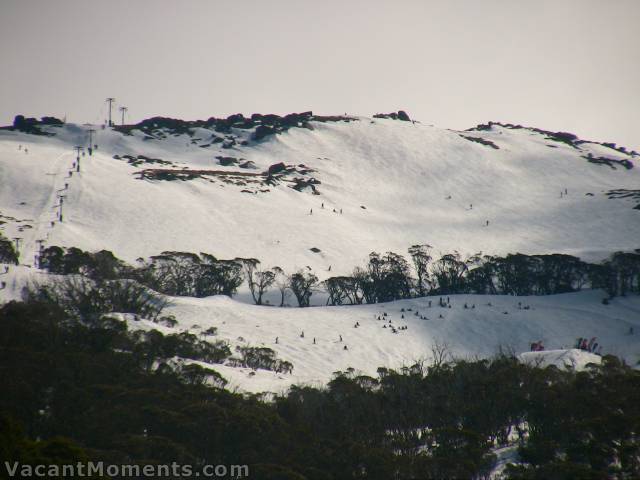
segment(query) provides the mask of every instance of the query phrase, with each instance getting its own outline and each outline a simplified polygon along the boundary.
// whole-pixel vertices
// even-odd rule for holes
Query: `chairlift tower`
[[[88,151],[90,156],[92,155],[93,149],[93,135],[96,131],[97,130],[90,128],[92,129],[88,129],[89,136],[89,140]]]
[[[76,171],[79,172],[80,172],[80,161],[81,155],[80,155],[84,148],[85,147],[80,146],[76,146],[73,148],[77,151],[76,164]]]
[[[109,105],[109,109],[108,126],[113,126],[112,119],[112,105],[114,101],[115,103],[115,98],[111,97],[107,97],[106,101]]]
[[[59,197],[60,201],[59,207],[60,209],[59,214],[59,218],[58,218],[60,222],[63,222],[63,210],[64,198],[66,198],[66,196],[61,196]]]
[[[127,112],[128,108],[129,107],[123,106],[122,106],[118,109],[121,111],[122,115],[122,120],[121,124],[124,125],[125,123],[125,113]]]

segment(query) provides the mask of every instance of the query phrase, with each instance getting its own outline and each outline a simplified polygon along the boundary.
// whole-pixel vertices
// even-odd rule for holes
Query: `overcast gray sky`
[[[179,1],[107,0],[0,0],[0,123],[8,124],[18,112],[30,116],[54,115],[75,122],[101,122],[105,117],[104,97],[110,96],[129,108],[129,122],[157,115],[194,119],[238,113],[285,113],[308,110],[324,114],[347,113],[366,115],[403,109],[421,122],[461,130],[489,120],[519,123],[546,129],[570,131],[586,139],[615,142],[640,151],[640,0],[485,0],[410,1],[286,0]]]

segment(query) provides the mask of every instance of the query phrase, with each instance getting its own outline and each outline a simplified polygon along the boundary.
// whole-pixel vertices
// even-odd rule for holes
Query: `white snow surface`
[[[615,354],[634,366],[640,359],[640,296],[614,298],[609,305],[602,305],[603,291],[590,290],[568,294],[528,297],[497,295],[450,295],[451,309],[437,306],[439,297],[426,297],[380,304],[332,307],[286,308],[252,305],[222,296],[204,298],[170,297],[171,304],[163,313],[174,315],[178,323],[173,329],[144,319],[134,320],[134,315],[121,315],[131,329],[156,329],[165,334],[189,331],[198,335],[211,327],[217,327],[217,335],[200,339],[227,340],[233,352],[236,346],[263,346],[273,349],[279,358],[294,363],[293,374],[287,374],[214,364],[206,366],[217,371],[229,381],[228,388],[241,391],[283,393],[292,385],[324,386],[336,371],[352,368],[360,373],[376,377],[378,367],[401,369],[423,360],[428,365],[432,360],[432,346],[446,346],[452,358],[473,360],[493,356],[500,350],[519,352],[522,362],[543,367],[553,364],[561,368],[583,369],[588,363],[599,363],[601,357],[572,348],[578,337],[596,337],[605,354]],[[6,277],[8,287],[0,293],[5,301],[19,298],[19,290],[30,278],[43,282],[47,275],[26,267],[12,267]],[[548,351],[529,352],[530,343],[542,341]],[[408,326],[396,334],[392,333],[391,327]],[[530,309],[518,309],[518,302]]]
[[[591,164],[581,156],[588,153],[613,159],[639,159],[596,144],[586,143],[574,148],[527,129],[515,130],[494,126],[491,131],[456,132],[404,121],[362,118],[350,123],[312,123],[313,129],[295,128],[257,143],[225,149],[214,146],[202,148],[187,135],[144,141],[140,132],[128,137],[110,129],[97,131],[98,151],[81,159],[81,172],[69,176],[75,156],[73,145],[85,145],[87,125],[64,125],[52,138],[0,130],[0,221],[0,231],[8,238],[20,237],[21,266],[10,268],[0,300],[18,299],[21,286],[41,274],[32,267],[38,239],[46,245],[74,246],[91,251],[106,249],[128,262],[169,250],[211,253],[219,258],[256,257],[267,267],[277,265],[290,272],[309,265],[321,279],[351,272],[372,251],[405,253],[410,245],[429,243],[436,254],[457,250],[463,253],[569,253],[590,261],[600,261],[614,251],[640,248],[640,212],[631,199],[607,199],[608,189],[640,189],[640,170]],[[188,330],[197,333],[215,325],[218,338],[236,345],[268,346],[295,366],[291,375],[213,365],[230,383],[230,388],[255,392],[282,392],[293,384],[324,385],[336,370],[353,369],[374,376],[378,367],[400,368],[430,358],[432,345],[445,343],[457,358],[490,357],[502,346],[524,353],[535,340],[555,351],[521,355],[524,361],[583,366],[595,360],[588,354],[571,350],[577,337],[597,337],[604,350],[635,364],[640,356],[640,340],[628,330],[640,331],[640,297],[616,298],[608,305],[602,305],[603,291],[584,292],[541,297],[451,295],[452,309],[437,308],[437,296],[383,304],[299,309],[251,305],[245,291],[236,297],[172,298],[166,313],[175,315],[179,324],[173,329],[127,318],[130,328],[156,328],[166,332]],[[312,167],[320,195],[295,191],[285,182],[255,194],[240,191],[257,187],[227,184],[219,180],[161,181],[139,180],[134,173],[146,168],[169,168],[158,165],[133,166],[111,157],[116,154],[144,155],[173,162],[174,168],[242,170],[215,164],[217,154],[252,160],[261,172],[277,162]],[[64,222],[56,221],[57,194],[64,194]],[[499,149],[466,140],[459,133],[492,141]],[[193,138],[204,138],[212,133],[200,128]],[[388,320],[395,326],[409,327],[393,335]],[[324,304],[323,296],[314,294],[311,303]],[[531,306],[528,310],[517,309],[518,302]],[[416,310],[430,319],[419,320]],[[387,311],[387,320],[376,320]]]
[[[105,248],[129,262],[170,250],[211,253],[219,258],[254,257],[266,267],[277,265],[289,271],[309,265],[323,278],[331,265],[331,275],[348,273],[372,251],[405,253],[410,245],[428,243],[436,254],[457,250],[463,253],[569,253],[587,260],[601,260],[614,251],[639,248],[640,214],[631,199],[608,199],[604,192],[613,189],[640,189],[640,168],[626,169],[592,164],[582,157],[589,153],[613,159],[639,159],[590,142],[575,148],[527,129],[515,130],[494,126],[491,131],[458,132],[407,122],[361,117],[357,122],[312,123],[314,129],[294,128],[249,145],[224,149],[216,144],[201,149],[211,131],[196,128],[195,134],[145,140],[139,131],[129,137],[111,129],[98,130],[94,141],[100,146],[93,156],[81,157],[81,172],[67,178],[75,158],[73,145],[85,145],[88,126],[68,124],[61,128],[45,127],[56,134],[53,138],[0,130],[0,214],[23,222],[9,221],[0,227],[7,238],[21,237],[21,262],[32,265],[38,238],[48,245],[74,246],[91,251]],[[312,167],[320,195],[293,190],[286,182],[256,194],[241,192],[260,188],[228,184],[219,180],[163,181],[139,180],[134,173],[145,168],[168,168],[161,165],[133,166],[111,157],[116,154],[144,155],[173,162],[174,168],[211,169],[244,172],[248,170],[217,165],[216,155],[231,156],[253,161],[261,172],[277,162]],[[49,223],[55,218],[56,193],[64,194],[64,222]],[[499,150],[464,139],[459,134],[494,141]],[[28,147],[28,155],[17,146]]]
[[[601,357],[593,353],[573,348],[575,349],[563,349],[544,351],[538,351],[524,352],[519,355],[520,361],[529,365],[534,366],[546,367],[552,365],[579,370],[583,369],[590,363],[597,364],[601,364]]]

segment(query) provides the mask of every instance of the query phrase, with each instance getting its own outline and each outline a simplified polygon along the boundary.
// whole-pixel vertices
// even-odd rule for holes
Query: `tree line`
[[[288,297],[293,295],[299,307],[309,307],[313,293],[326,291],[328,305],[347,305],[385,302],[429,295],[469,294],[544,295],[573,292],[586,288],[602,289],[611,297],[640,293],[640,249],[633,252],[616,252],[602,263],[588,263],[574,256],[562,254],[528,255],[520,253],[496,256],[478,254],[463,256],[459,252],[447,253],[435,258],[429,245],[414,245],[408,249],[408,257],[392,252],[383,253],[371,252],[365,265],[354,268],[350,275],[334,276],[321,281],[309,267],[288,274],[280,267],[265,268],[257,258],[218,259],[207,253],[164,252],[147,260],[139,259],[137,266],[127,265],[107,250],[91,253],[75,248],[48,247],[41,252],[39,263],[41,268],[57,274],[82,274],[94,279],[128,278],[166,295],[201,297],[220,294],[233,296],[245,280],[255,303],[262,306],[268,291],[278,290],[279,306],[284,306]]]

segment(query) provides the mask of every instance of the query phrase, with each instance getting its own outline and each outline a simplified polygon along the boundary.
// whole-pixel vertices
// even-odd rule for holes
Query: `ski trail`
[[[63,159],[74,154],[70,152],[63,152],[54,159],[54,160],[48,167],[47,175],[51,176],[51,181],[46,194],[42,196],[43,200],[40,205],[40,213],[34,220],[34,228],[25,233],[23,240],[23,246],[21,254],[21,263],[28,266],[36,266],[35,255],[39,251],[38,240],[43,240],[43,243],[48,240],[52,229],[52,222],[58,223],[56,205],[59,205],[58,194],[64,187],[64,181],[60,182],[58,179],[64,180],[65,177],[61,177],[70,167],[65,165]]]

